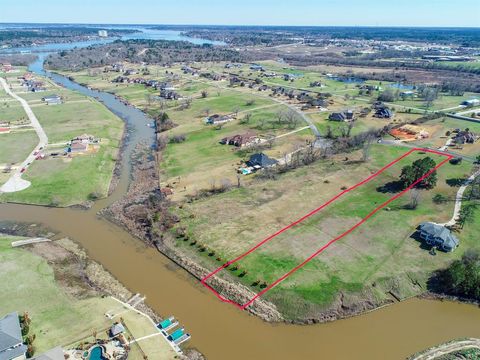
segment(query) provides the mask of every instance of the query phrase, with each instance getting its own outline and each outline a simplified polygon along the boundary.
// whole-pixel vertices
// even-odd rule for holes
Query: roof
[[[248,161],[247,160],[247,165],[252,166],[258,165],[262,167],[267,167],[272,166],[278,163],[278,161],[269,157],[263,153],[259,153],[252,155]]]
[[[110,332],[112,336],[115,336],[119,334],[124,332],[125,330],[124,326],[120,323],[117,323],[111,326],[113,327],[110,328]]]
[[[23,342],[20,325],[18,314],[17,312],[13,312],[0,319],[0,351],[2,351]]]
[[[429,234],[436,238],[441,240],[444,245],[453,249],[459,244],[459,240],[451,232],[451,231],[444,226],[430,222],[424,222],[420,224],[420,230]]]
[[[39,355],[32,358],[32,360],[63,360],[65,359],[63,349],[59,346],[52,349],[51,349],[44,353]]]
[[[21,343],[23,342],[21,331],[19,319],[17,312],[13,312],[9,314],[0,319],[0,360],[9,360],[19,356],[25,354],[27,347]],[[21,347],[17,345],[22,344]]]

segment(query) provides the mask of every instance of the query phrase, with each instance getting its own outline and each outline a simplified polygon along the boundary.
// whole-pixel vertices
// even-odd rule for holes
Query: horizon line
[[[418,25],[381,25],[377,24],[373,25],[307,25],[308,24],[300,25],[258,24],[213,24],[183,23],[160,23],[156,24],[152,23],[115,23],[93,22],[68,22],[64,23],[60,22],[0,22],[1,25],[93,25],[97,26],[101,25],[120,26],[179,26],[177,27],[186,26],[193,26],[198,27],[202,26],[223,27],[281,27],[300,28],[304,27],[319,28],[410,28],[433,29],[480,29],[480,26],[464,26]]]

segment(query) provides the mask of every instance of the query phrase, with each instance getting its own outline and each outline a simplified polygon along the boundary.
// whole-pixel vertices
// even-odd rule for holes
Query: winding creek
[[[110,94],[90,90],[60,75],[48,74],[57,82],[68,88],[96,98],[127,123],[128,143],[124,148],[121,181],[109,198],[97,202],[93,208],[87,211],[68,208],[64,209],[12,204],[0,204],[0,219],[15,221],[41,223],[57,231],[57,237],[67,236],[82,245],[93,259],[99,262],[130,290],[146,295],[148,305],[162,315],[174,314],[193,336],[189,344],[196,347],[210,359],[316,359],[320,358],[343,359],[401,359],[415,352],[439,343],[461,337],[480,337],[480,310],[475,306],[457,303],[412,299],[360,316],[325,324],[305,326],[280,324],[268,324],[230,305],[222,303],[194,279],[154,249],[145,246],[122,229],[97,216],[97,212],[125,194],[128,185],[130,169],[128,160],[135,145],[141,141],[151,141],[154,132],[146,125],[151,121],[140,111],[125,105]],[[45,76],[42,64],[45,54],[41,54],[39,60],[30,66],[32,70]]]

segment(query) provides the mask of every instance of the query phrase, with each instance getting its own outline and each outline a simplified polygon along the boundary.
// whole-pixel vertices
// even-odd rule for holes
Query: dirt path
[[[0,192],[14,192],[23,190],[27,188],[32,184],[28,181],[21,178],[23,174],[35,159],[35,150],[41,147],[45,147],[48,143],[48,138],[35,115],[29,105],[27,101],[16,94],[10,89],[5,79],[0,78],[0,82],[7,93],[12,97],[21,103],[31,123],[39,138],[39,142],[36,148],[34,148],[18,169],[16,169],[4,185],[0,187]]]
[[[444,355],[457,351],[474,348],[480,349],[480,339],[471,338],[464,340],[458,341],[451,343],[444,344],[429,350],[422,354],[410,358],[410,360],[432,360]]]

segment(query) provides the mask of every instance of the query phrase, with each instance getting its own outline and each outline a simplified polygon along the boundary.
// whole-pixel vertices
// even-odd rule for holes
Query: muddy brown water
[[[97,216],[97,212],[125,193],[129,180],[128,158],[136,143],[151,139],[153,134],[145,125],[150,121],[135,109],[125,106],[109,94],[93,92],[74,83],[65,78],[54,75],[54,80],[71,89],[99,99],[111,110],[126,121],[129,134],[129,143],[124,149],[123,163],[121,180],[114,193],[107,199],[99,201],[90,211],[11,204],[0,204],[0,220],[40,223],[57,231],[59,237],[67,236],[82,245],[93,259],[100,263],[133,292],[144,294],[147,298],[147,304],[162,316],[175,315],[192,336],[188,344],[197,348],[210,359],[402,359],[411,354],[439,343],[462,337],[480,337],[480,309],[476,306],[457,303],[412,299],[360,316],[325,324],[304,326],[281,324],[269,324],[230,305],[221,302],[197,281],[153,248],[148,247],[117,226]],[[43,60],[39,60],[33,70],[40,73]]]
[[[480,309],[474,306],[456,303],[414,299],[397,304],[360,316],[325,324],[303,326],[267,323],[220,301],[184,271],[174,266],[170,261],[155,250],[146,246],[118,227],[96,216],[94,212],[69,209],[56,209],[10,204],[0,205],[0,219],[41,223],[57,230],[60,236],[68,236],[84,246],[92,258],[102,264],[130,290],[146,295],[148,305],[164,316],[174,314],[192,335],[189,346],[195,346],[211,359],[401,359],[424,348],[459,337],[480,337]]]

